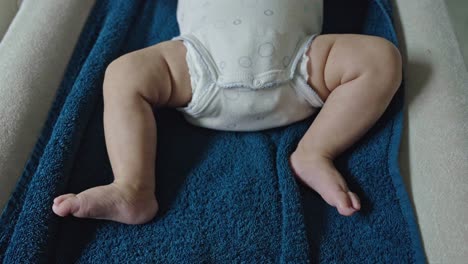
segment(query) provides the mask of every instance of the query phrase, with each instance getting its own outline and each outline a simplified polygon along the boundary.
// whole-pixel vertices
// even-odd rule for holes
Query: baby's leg
[[[316,38],[308,52],[310,58],[309,71],[310,78],[308,82],[325,102],[323,107],[309,129],[299,143],[297,148],[291,157],[291,166],[301,180],[320,194],[325,201],[338,209],[339,213],[343,215],[350,215],[361,208],[358,197],[348,189],[347,185],[343,178],[333,165],[333,160],[365,134],[381,115],[387,107],[401,82],[401,58],[397,49],[389,42],[381,38],[361,35],[324,35]]]
[[[154,194],[155,186],[156,126],[152,107],[161,106],[179,107],[187,104],[191,98],[191,91],[188,70],[185,60],[186,51],[184,45],[178,41],[166,42],[122,56],[110,64],[106,71],[103,90],[104,98],[104,125],[106,144],[115,179],[112,184],[97,187],[86,190],[78,194],[68,194],[58,197],[54,200],[53,211],[60,216],[73,215],[77,217],[94,218],[111,220],[129,224],[137,224],[144,223],[152,219],[158,211],[158,204]]]

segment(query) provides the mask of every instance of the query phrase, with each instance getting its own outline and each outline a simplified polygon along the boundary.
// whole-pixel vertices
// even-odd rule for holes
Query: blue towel
[[[76,192],[113,181],[104,141],[102,86],[104,69],[112,60],[125,53],[169,39],[179,33],[175,16],[176,0],[149,1],[99,0],[94,7],[76,48],[43,130],[17,186],[0,219],[0,260],[6,263],[69,262],[164,263],[223,263],[227,262],[264,263],[304,263],[308,262],[339,263],[424,263],[425,259],[412,209],[399,172],[397,159],[402,127],[402,109],[403,95],[401,89],[383,116],[364,138],[339,158],[336,163],[351,187],[362,199],[362,211],[349,218],[338,215],[335,209],[326,205],[318,195],[296,181],[288,164],[288,158],[314,117],[293,125],[260,132],[238,133],[213,131],[188,125],[174,109],[163,109],[155,111],[158,122],[157,196],[161,207],[157,217],[146,225],[131,226],[107,221],[56,217],[50,209],[55,196],[69,192]],[[325,32],[352,32],[382,36],[397,43],[391,20],[391,9],[388,0],[353,1],[325,0]]]

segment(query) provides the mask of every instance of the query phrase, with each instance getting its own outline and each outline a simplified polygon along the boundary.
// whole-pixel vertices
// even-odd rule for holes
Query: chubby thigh
[[[308,76],[306,82],[311,89],[324,103],[332,91],[340,85],[356,78],[365,72],[382,71],[390,71],[394,68],[386,69],[385,64],[397,58],[398,50],[388,41],[378,37],[347,34],[337,35],[321,35],[315,38],[306,53],[308,57],[307,68]],[[128,71],[124,79],[114,81],[119,82],[130,81],[140,83],[134,86],[143,97],[147,98],[149,102],[155,106],[165,106],[185,109],[192,107],[196,99],[194,78],[198,73],[193,69],[189,70],[187,48],[182,41],[167,41],[123,56],[117,60],[126,61],[118,65],[128,65]],[[226,100],[219,102],[226,103],[227,99],[238,98],[246,94],[246,90],[230,91],[221,91],[225,96]],[[252,122],[257,122],[269,113],[258,113]],[[252,108],[257,109],[254,98],[240,100],[243,102],[252,101]],[[217,114],[221,112],[212,107],[210,112]],[[265,97],[267,93],[258,93],[259,99]],[[275,95],[270,99],[263,102],[275,101]],[[197,116],[190,116],[188,120],[193,119]],[[300,97],[304,95],[300,93],[296,93]],[[237,106],[242,107],[242,102]],[[232,130],[231,127],[224,130]]]
[[[308,83],[313,88],[323,101],[326,101],[331,92],[339,86],[355,79],[364,74],[369,74],[375,77],[376,89],[381,86],[377,84],[394,80],[385,80],[381,78],[388,76],[391,78],[402,73],[395,72],[402,70],[398,67],[392,67],[401,63],[401,57],[397,48],[390,42],[383,38],[374,36],[353,34],[330,34],[317,36],[307,52],[310,59],[307,68],[309,74]]]

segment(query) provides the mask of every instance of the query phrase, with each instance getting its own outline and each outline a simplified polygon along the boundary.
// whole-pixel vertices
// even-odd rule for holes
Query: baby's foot
[[[158,204],[154,194],[154,190],[138,190],[129,185],[114,182],[108,185],[96,187],[86,190],[78,194],[68,194],[60,196],[54,199],[54,203],[52,207],[53,211],[58,215],[63,217],[71,214],[76,217],[83,218],[90,218],[110,220],[127,224],[142,224],[147,222],[154,218],[158,210]]]
[[[307,155],[296,151],[291,155],[290,162],[293,170],[301,181],[320,194],[323,199],[330,205],[336,207],[339,213],[345,216],[349,216],[359,210],[361,205],[357,195],[349,190],[342,176],[336,169],[332,161],[324,157],[317,155]]]

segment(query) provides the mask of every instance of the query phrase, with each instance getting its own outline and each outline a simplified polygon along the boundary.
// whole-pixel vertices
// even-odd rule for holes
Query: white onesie
[[[289,124],[307,118],[324,104],[308,83],[307,64],[308,58],[305,54],[316,34],[320,33],[322,25],[323,0],[179,0],[177,14],[181,36],[174,39],[183,41],[187,49],[186,57],[191,79],[192,91],[192,99],[188,106],[180,109],[190,123],[204,127],[222,130],[239,131],[250,131],[266,129]]]

